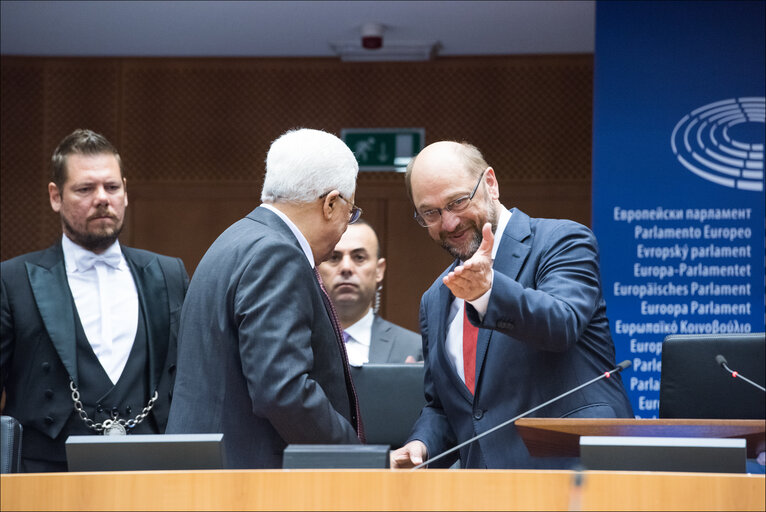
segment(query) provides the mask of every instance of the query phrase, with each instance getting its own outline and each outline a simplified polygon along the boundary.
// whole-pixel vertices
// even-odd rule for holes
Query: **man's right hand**
[[[427,460],[427,449],[424,443],[418,440],[414,440],[400,448],[390,453],[390,463],[391,469],[405,469],[412,468],[420,464],[425,460]]]

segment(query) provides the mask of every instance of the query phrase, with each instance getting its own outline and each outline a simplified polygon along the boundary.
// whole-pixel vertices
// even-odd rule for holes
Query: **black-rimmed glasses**
[[[361,216],[363,210],[347,199],[341,194],[339,192],[338,197],[343,200],[347,203],[351,205],[351,210],[349,214],[349,224],[354,224]],[[319,196],[320,200],[325,197],[332,191],[328,191]]]
[[[439,208],[431,209],[421,213],[415,210],[414,219],[423,227],[429,227],[441,221],[442,211],[446,210],[452,213],[458,213],[467,209],[476,193],[483,179],[486,169],[481,175],[473,190],[470,195],[464,195],[448,203],[443,209]]]

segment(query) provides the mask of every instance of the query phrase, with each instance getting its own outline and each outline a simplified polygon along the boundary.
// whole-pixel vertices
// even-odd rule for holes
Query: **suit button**
[[[43,370],[43,371],[48,372],[50,371],[50,363],[46,362],[43,362],[41,366]]]
[[[130,415],[132,410],[132,408],[129,404],[126,408],[126,415]]]
[[[54,421],[53,417],[49,416],[47,416],[44,418],[44,422],[48,425],[50,425],[54,423]]]
[[[54,394],[52,390],[53,389],[46,389],[44,392],[44,394],[47,399],[51,399],[52,398]]]
[[[478,420],[482,419],[483,415],[484,415],[484,411],[480,410],[476,410],[473,415],[474,419]]]
[[[96,410],[98,413],[102,413],[104,410],[102,404],[97,404]]]
[[[111,410],[112,417],[117,417],[119,414],[119,409],[115,406],[113,406]]]

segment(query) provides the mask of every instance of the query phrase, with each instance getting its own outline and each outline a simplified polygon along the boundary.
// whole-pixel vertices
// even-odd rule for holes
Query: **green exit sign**
[[[341,138],[354,153],[359,164],[360,171],[388,171],[405,172],[407,164],[423,147],[425,128],[413,128],[351,129],[341,129]]]

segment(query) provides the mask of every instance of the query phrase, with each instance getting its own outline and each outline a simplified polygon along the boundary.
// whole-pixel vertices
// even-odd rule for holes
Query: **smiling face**
[[[378,240],[372,228],[365,224],[351,224],[336,245],[328,260],[318,266],[323,281],[345,327],[354,323],[364,316],[370,308],[378,285],[384,277],[385,259],[378,257]]]
[[[51,206],[54,211],[60,214],[63,230],[67,237],[82,247],[97,253],[102,252],[116,240],[123,226],[125,212],[128,202],[125,180],[121,176],[119,163],[114,155],[108,153],[89,155],[75,153],[66,157],[66,179],[60,188],[52,181],[48,186]]]
[[[414,163],[410,179],[413,202],[417,211],[422,213],[434,209],[441,209],[441,216],[435,223],[427,227],[429,235],[454,257],[465,261],[475,253],[482,241],[482,227],[486,222],[490,222],[494,230],[497,225],[498,185],[492,168],[482,169],[473,169],[468,166],[466,160],[462,157],[460,144],[449,142],[439,142],[431,145],[421,152]],[[478,180],[480,181],[473,198],[466,209],[456,213],[446,210],[445,206],[458,198],[470,195]]]

